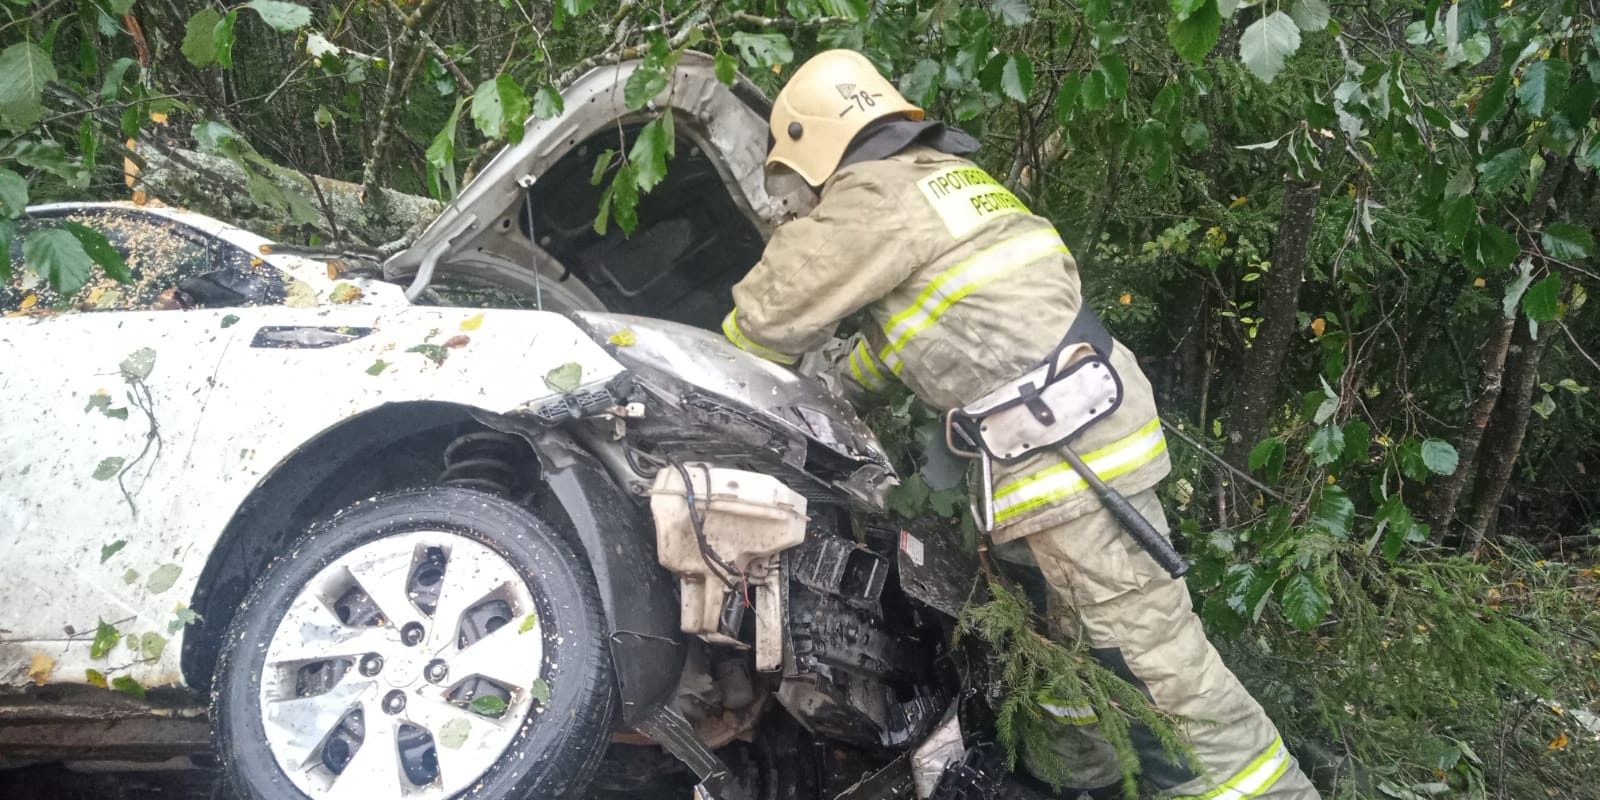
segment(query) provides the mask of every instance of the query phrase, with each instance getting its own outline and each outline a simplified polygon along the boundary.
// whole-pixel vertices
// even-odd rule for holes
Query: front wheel
[[[501,498],[468,490],[439,488],[398,493],[359,503],[320,525],[270,566],[239,610],[223,644],[213,701],[222,760],[240,795],[259,800],[355,797],[367,800],[407,797],[561,797],[585,785],[610,735],[616,695],[597,590],[585,563],[554,531],[522,507]]]

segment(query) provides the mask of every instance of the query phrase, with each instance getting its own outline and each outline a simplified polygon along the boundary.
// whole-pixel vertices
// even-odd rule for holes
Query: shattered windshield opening
[[[595,232],[595,215],[610,172],[596,184],[590,181],[597,156],[607,151],[627,151],[643,124],[624,125],[620,142],[617,128],[608,128],[581,143],[548,170],[528,193],[533,204],[534,231],[538,246],[555,257],[613,311],[650,316],[714,330],[732,305],[731,288],[758,260],[765,244],[760,233],[735,203],[714,162],[695,136],[682,136],[663,183],[639,200],[638,225],[629,236],[612,223],[602,235]],[[529,234],[526,215],[518,214],[518,224],[524,235]],[[689,127],[680,123],[680,135]]]

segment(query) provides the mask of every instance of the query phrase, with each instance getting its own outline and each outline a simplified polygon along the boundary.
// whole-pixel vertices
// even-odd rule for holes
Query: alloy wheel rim
[[[510,561],[477,541],[441,530],[397,534],[363,544],[328,564],[300,589],[266,646],[259,693],[262,726],[275,761],[297,789],[314,798],[451,796],[471,786],[502,756],[530,716],[550,695],[541,675],[544,642],[533,589]]]

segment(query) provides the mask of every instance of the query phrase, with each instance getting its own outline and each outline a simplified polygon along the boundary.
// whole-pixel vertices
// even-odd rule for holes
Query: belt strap
[[[1095,313],[1086,305],[1081,307],[1059,345],[1052,355],[1051,363],[1054,363],[1054,356],[1059,355],[1061,349],[1081,342],[1089,344],[1097,354],[1104,358],[1109,359],[1111,355],[1113,342],[1111,334]]]

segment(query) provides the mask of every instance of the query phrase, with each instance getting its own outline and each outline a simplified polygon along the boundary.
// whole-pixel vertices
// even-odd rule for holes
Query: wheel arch
[[[381,471],[360,469],[386,451],[395,454],[415,442],[420,457],[430,436],[449,440],[460,427],[473,424],[471,407],[429,400],[386,404],[348,418],[322,431],[276,464],[237,507],[209,555],[189,605],[201,617],[185,633],[180,665],[187,685],[209,690],[223,636],[240,602],[273,558],[304,534],[310,523],[356,500],[387,490],[405,488],[406,472],[420,473],[422,464],[388,460]]]
[[[541,464],[541,477],[559,511],[546,519],[570,538],[596,577],[610,637],[609,645],[621,694],[623,723],[631,725],[668,702],[677,685],[685,652],[678,624],[677,582],[657,561],[653,527],[595,457],[560,431],[535,431],[497,414],[456,403],[416,401],[387,404],[342,421],[319,434],[275,466],[235,511],[201,573],[190,607],[202,616],[184,637],[181,665],[186,683],[197,688],[211,687],[223,636],[240,602],[275,556],[286,550],[313,523],[354,502],[382,492],[428,484],[439,476],[445,446],[465,432],[491,430],[518,435],[531,445]]]

